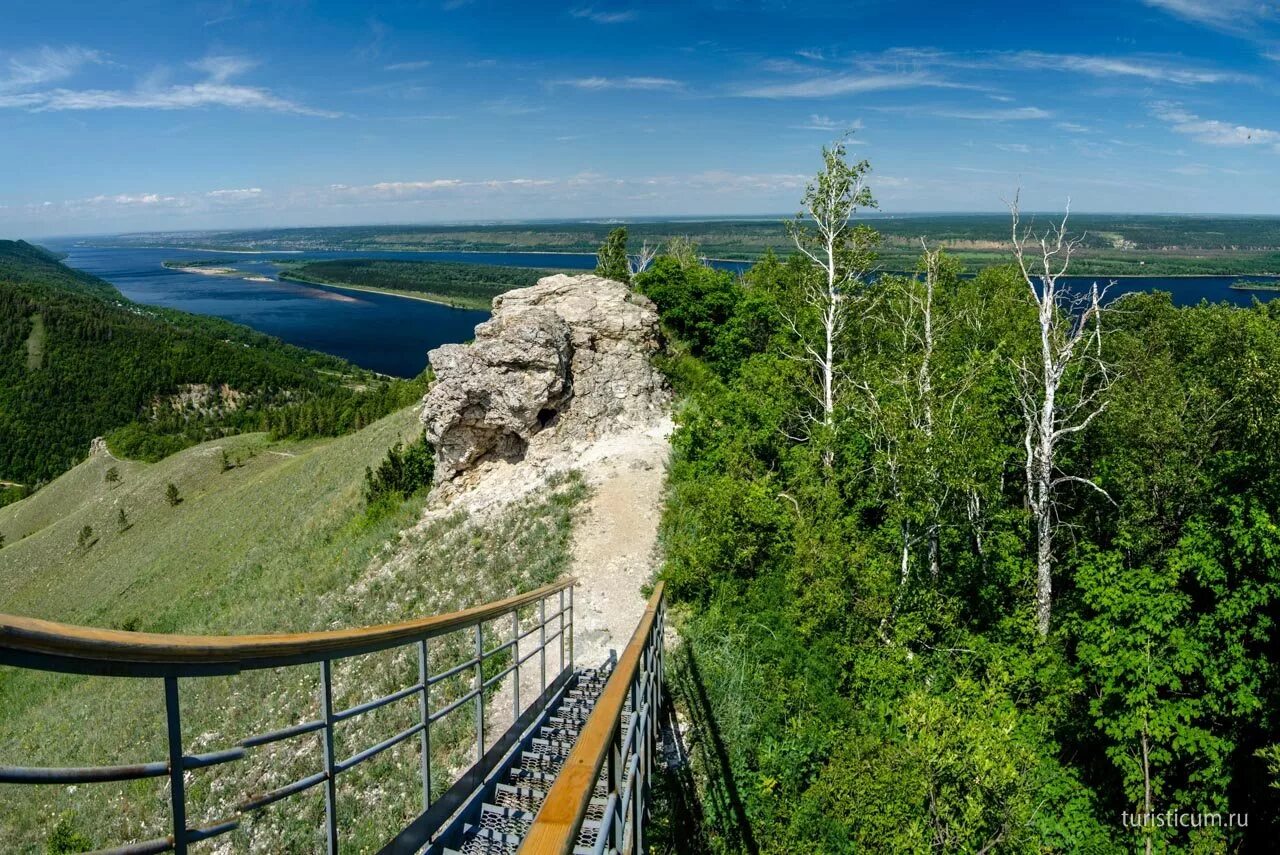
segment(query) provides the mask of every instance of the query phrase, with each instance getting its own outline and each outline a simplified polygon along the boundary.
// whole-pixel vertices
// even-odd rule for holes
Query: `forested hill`
[[[60,264],[56,256],[23,241],[0,241],[0,480],[29,486],[49,480],[84,458],[93,437],[107,435],[114,453],[152,460],[211,436],[248,430],[267,430],[293,436],[342,433],[367,423],[421,394],[416,383],[383,380],[336,358],[299,348],[230,322],[132,303],[108,283]],[[0,501],[15,497],[9,488]]]

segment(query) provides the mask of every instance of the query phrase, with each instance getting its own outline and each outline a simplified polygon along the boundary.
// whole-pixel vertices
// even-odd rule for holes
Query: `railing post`
[[[178,855],[187,855],[184,765],[179,700],[178,677],[167,675],[164,679],[166,703],[167,733],[169,761],[169,772],[171,791],[171,807],[173,843],[174,852]]]
[[[563,673],[565,666],[565,646],[566,642],[564,633],[565,629],[565,602],[564,591],[562,588],[558,593],[559,602],[558,617],[558,625],[559,631],[557,637],[560,659],[560,673]]]
[[[423,785],[423,807],[424,813],[431,805],[431,748],[430,731],[431,721],[429,689],[429,667],[427,639],[423,639],[418,642],[419,678],[422,688],[420,696],[420,709],[423,727],[421,735],[421,769]]]
[[[512,613],[513,651],[514,661],[513,682],[514,710],[513,723],[519,719],[521,713],[520,692],[520,632],[519,609],[515,608]]]
[[[622,814],[623,784],[623,779],[625,775],[625,760],[622,755],[622,729],[620,721],[615,723],[609,753],[609,766],[608,773],[611,791],[617,795],[614,821],[612,829],[613,835],[612,847],[614,852],[622,853],[625,839],[625,820]]]
[[[545,650],[546,638],[546,601],[545,597],[539,600],[540,637],[539,642],[540,648],[539,652],[540,662],[540,690],[545,692],[546,686],[546,654]]]
[[[477,744],[477,763],[483,758],[485,751],[484,720],[484,696],[483,660],[484,656],[483,623],[478,623],[475,627],[475,655],[476,659],[475,686],[476,693],[475,704]]]
[[[321,661],[321,694],[322,716],[324,721],[323,736],[323,755],[326,778],[325,786],[326,830],[326,843],[328,855],[337,855],[338,851],[336,800],[336,764],[334,748],[334,713],[332,699],[331,661],[326,659]]]
[[[574,596],[574,587],[570,585],[569,590],[569,637],[568,641],[569,651],[569,666],[571,670],[574,666],[574,619],[575,617],[573,604]]]

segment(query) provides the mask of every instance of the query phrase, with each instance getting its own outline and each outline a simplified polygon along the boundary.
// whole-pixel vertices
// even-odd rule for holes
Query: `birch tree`
[[[627,266],[632,279],[647,270],[656,256],[659,246],[651,245],[646,239],[637,253],[627,256]]]
[[[923,252],[916,276],[888,277],[882,280],[884,305],[871,315],[871,325],[880,331],[864,377],[854,382],[857,392],[852,405],[873,451],[870,466],[888,492],[890,514],[896,518],[900,541],[898,600],[912,581],[915,546],[925,542],[928,577],[935,585],[943,572],[941,534],[951,505],[977,481],[981,463],[971,454],[974,385],[980,375],[991,367],[991,358],[969,346],[970,307],[964,305],[959,292],[960,265],[922,240]]]
[[[796,249],[811,263],[810,275],[803,280],[795,306],[783,313],[784,321],[800,345],[795,357],[811,366],[815,380],[812,396],[815,406],[804,415],[806,421],[820,425],[826,445],[823,451],[824,466],[831,468],[834,452],[831,442],[836,430],[836,409],[848,378],[844,368],[843,340],[853,311],[866,301],[861,289],[874,258],[878,235],[868,226],[852,222],[859,209],[877,207],[866,179],[871,165],[865,160],[849,164],[844,139],[823,150],[824,168],[805,191],[802,211],[787,227]]]
[[[1063,289],[1061,281],[1084,238],[1068,235],[1069,204],[1062,220],[1038,234],[1020,222],[1019,196],[1010,203],[1014,255],[1037,316],[1038,347],[1033,348],[1033,354],[1018,361],[1015,374],[1024,428],[1023,436],[1026,501],[1032,518],[1036,555],[1035,607],[1038,633],[1044,638],[1050,630],[1052,603],[1053,536],[1058,513],[1059,487],[1072,482],[1089,486],[1110,500],[1110,496],[1089,478],[1063,472],[1058,465],[1062,442],[1085,430],[1107,407],[1104,397],[1112,379],[1101,357],[1104,290],[1095,281],[1086,294]]]

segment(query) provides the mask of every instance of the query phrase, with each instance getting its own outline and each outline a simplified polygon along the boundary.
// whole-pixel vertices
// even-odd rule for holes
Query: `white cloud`
[[[1280,16],[1274,4],[1260,0],[1142,0],[1146,5],[1162,10],[1180,18],[1226,32],[1238,34],[1247,34],[1264,20],[1274,20]]]
[[[552,85],[565,86],[586,90],[672,90],[682,88],[683,84],[679,81],[668,78],[639,76],[617,77],[589,76],[589,77],[566,79],[553,81]]]
[[[517,100],[509,98],[486,101],[483,106],[488,111],[499,115],[512,116],[528,115],[542,111],[545,107],[533,105]]]
[[[907,72],[879,74],[843,74],[826,76],[792,83],[770,84],[746,88],[734,94],[744,97],[780,99],[803,99],[824,98],[843,95],[926,87],[947,87],[952,85],[926,72]]]
[[[635,10],[621,10],[613,11],[597,10],[591,7],[580,7],[570,11],[570,15],[575,18],[588,20],[600,24],[613,24],[631,22],[639,16]]]
[[[1003,144],[995,144],[997,149],[1007,152],[1025,154],[1030,153],[1029,145],[1017,143],[1005,143]]]
[[[1204,119],[1171,102],[1157,102],[1150,107],[1152,115],[1168,124],[1174,132],[1190,136],[1197,141],[1210,145],[1228,147],[1242,147],[1259,145],[1268,146],[1280,153],[1280,131],[1271,129],[1253,127],[1209,119]]]
[[[153,206],[162,204],[178,202],[178,197],[163,195],[155,193],[100,195],[79,201],[85,204],[97,205],[110,204],[125,206]]]
[[[416,60],[389,64],[384,66],[384,70],[389,71],[411,71],[420,70],[428,67],[433,63],[429,60]]]
[[[1051,113],[1037,107],[1021,107],[1017,108],[985,110],[943,109],[934,110],[932,114],[938,117],[978,121],[1016,121],[1046,119],[1052,117]]]
[[[205,73],[211,82],[218,83],[223,83],[230,79],[241,75],[253,69],[258,63],[254,60],[246,57],[229,55],[212,55],[190,63],[191,67]]]
[[[837,133],[858,130],[864,126],[860,119],[852,120],[844,120],[834,119],[826,115],[811,114],[803,124],[790,126],[794,129],[820,131],[830,133]]]
[[[1168,82],[1183,85],[1195,85],[1228,82],[1243,82],[1250,79],[1246,75],[1185,65],[1178,65],[1150,58],[1129,58],[1045,53],[1025,50],[1013,56],[1013,63],[1024,68],[1043,70],[1067,70],[1100,77],[1135,77],[1153,82]]]
[[[1073,122],[1065,121],[1055,123],[1054,127],[1060,130],[1070,133],[1088,133],[1092,130],[1084,125]]]
[[[313,109],[279,97],[264,88],[214,83],[200,83],[191,85],[178,85],[155,90],[76,90],[56,89],[41,94],[42,99],[32,108],[37,111],[92,110],[121,108],[175,110],[216,106],[240,109],[261,110],[336,118],[336,113]]]
[[[261,188],[254,187],[250,188],[230,189],[222,189],[210,191],[205,194],[208,197],[219,200],[238,200],[251,199],[260,196],[263,192]]]
[[[8,91],[22,91],[60,81],[69,78],[85,65],[100,63],[104,61],[101,54],[97,51],[75,46],[57,48],[45,46],[33,50],[8,55],[0,66],[0,93]]]
[[[256,61],[236,56],[212,56],[190,63],[192,67],[204,73],[207,79],[193,84],[167,85],[146,81],[131,90],[58,88],[33,91],[21,91],[70,75],[74,69],[89,61],[96,61],[96,53],[86,60],[83,53],[38,65],[29,63],[22,66],[26,73],[10,76],[11,88],[20,90],[12,94],[0,94],[0,107],[25,108],[36,112],[117,109],[150,109],[171,110],[219,107],[333,117],[339,114],[308,107],[277,95],[265,88],[231,83],[231,79],[255,67]]]

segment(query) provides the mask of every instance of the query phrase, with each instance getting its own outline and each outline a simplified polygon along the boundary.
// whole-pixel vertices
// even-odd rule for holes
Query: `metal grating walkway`
[[[503,770],[464,813],[469,815],[451,833],[447,831],[425,851],[431,855],[515,855],[524,839],[551,786],[577,742],[580,733],[597,702],[613,669],[612,657],[603,667],[577,671],[567,691],[545,709],[537,723],[529,730],[519,746],[511,752]],[[577,839],[575,852],[585,855],[596,852],[607,807],[608,781],[601,774]],[[630,703],[622,719],[624,729],[631,719]]]

